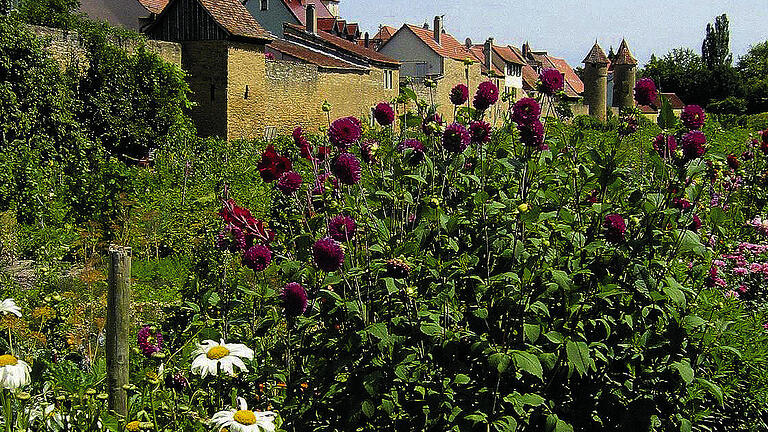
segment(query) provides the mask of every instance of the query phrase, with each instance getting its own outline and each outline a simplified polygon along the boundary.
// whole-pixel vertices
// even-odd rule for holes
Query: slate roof
[[[582,62],[586,64],[604,64],[606,65],[610,63],[610,61],[607,56],[603,50],[596,41],[595,43],[590,51]]]
[[[306,33],[306,27],[288,23],[284,23],[284,28],[294,30],[293,34],[302,39],[311,39],[316,38],[336,49],[350,53],[354,56],[375,62],[386,64],[396,68],[401,63],[378,52],[352,42],[324,31],[319,31],[315,34]]]
[[[613,65],[637,65],[638,63],[632,54],[626,42],[623,38],[620,46],[613,61],[612,60]]]
[[[272,49],[279,52],[307,63],[313,64],[323,68],[332,69],[359,70],[361,71],[365,69],[335,57],[308,48],[300,45],[283,40],[278,39],[273,41],[267,46],[267,50]]]
[[[441,34],[441,43],[439,44],[434,39],[434,34],[433,30],[404,23],[404,27],[410,30],[432,50],[443,57],[450,58],[457,60],[461,60],[474,57],[467,48],[448,33]]]

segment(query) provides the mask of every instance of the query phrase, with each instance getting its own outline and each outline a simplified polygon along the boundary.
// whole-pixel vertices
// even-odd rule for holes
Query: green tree
[[[714,25],[710,23],[707,25],[705,38],[702,45],[702,59],[709,70],[712,70],[724,66],[730,66],[732,62],[732,54],[730,53],[729,34],[729,23],[726,13],[715,19]]]
[[[708,92],[703,85],[706,71],[704,64],[700,56],[689,48],[676,48],[661,58],[657,58],[655,54],[640,72],[640,76],[652,79],[662,91],[676,93],[688,104],[701,104],[706,105],[709,99]]]
[[[76,13],[80,6],[80,0],[20,0],[18,7],[21,19],[25,22],[32,24],[44,26],[68,29],[72,28],[76,23],[78,19]]]
[[[739,59],[737,65],[737,69],[744,86],[745,98],[748,104],[748,108],[750,112],[763,112],[768,111],[768,40],[751,47],[747,54]]]

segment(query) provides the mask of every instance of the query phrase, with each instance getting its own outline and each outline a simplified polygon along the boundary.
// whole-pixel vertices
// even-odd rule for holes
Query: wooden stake
[[[109,397],[108,402],[109,409],[124,416],[128,415],[127,408],[127,395],[123,386],[129,383],[129,348],[128,344],[129,328],[129,317],[131,293],[130,283],[131,255],[131,248],[111,245],[109,251],[110,264],[109,269],[106,329],[106,348],[107,380]]]

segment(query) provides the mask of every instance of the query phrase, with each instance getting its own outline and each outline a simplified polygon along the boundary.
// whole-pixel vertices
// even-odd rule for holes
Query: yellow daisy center
[[[256,417],[253,411],[247,410],[238,410],[234,415],[233,419],[237,422],[244,425],[252,425],[256,423]]]
[[[11,355],[0,355],[0,367],[9,366],[14,366],[18,364],[18,359],[15,357]]]
[[[225,356],[229,355],[230,351],[223,346],[215,346],[209,349],[206,355],[208,359],[213,360],[218,360],[225,357]]]
[[[139,421],[133,421],[126,424],[125,429],[129,431],[138,431],[140,426],[138,425],[140,425]]]

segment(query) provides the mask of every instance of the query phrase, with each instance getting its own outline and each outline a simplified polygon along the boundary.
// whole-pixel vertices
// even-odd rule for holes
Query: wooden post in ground
[[[131,248],[112,245],[109,250],[109,268],[106,328],[106,360],[107,366],[108,402],[109,409],[124,416],[128,415],[127,408],[127,395],[123,386],[129,383],[129,347],[128,343],[129,331],[129,317],[131,293],[130,283],[131,255]]]

